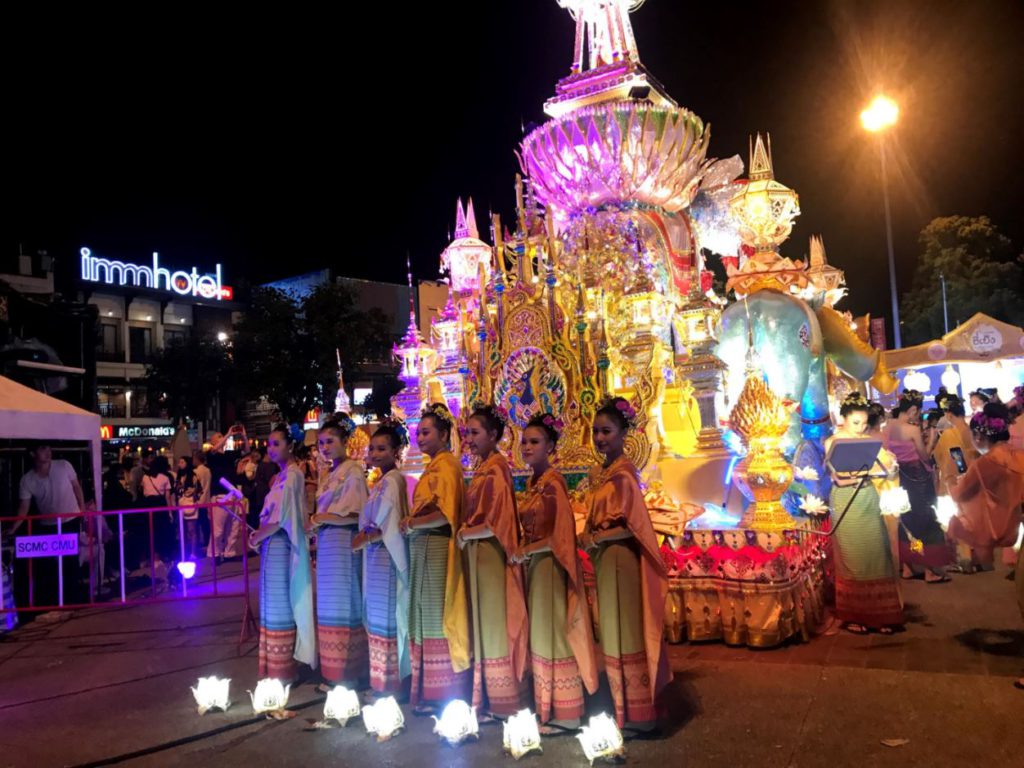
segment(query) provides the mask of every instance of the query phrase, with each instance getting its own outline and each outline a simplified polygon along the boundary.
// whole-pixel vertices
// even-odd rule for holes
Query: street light
[[[886,153],[884,135],[887,129],[895,125],[899,116],[899,106],[891,99],[883,95],[878,95],[860,114],[862,126],[869,132],[878,134],[887,240],[893,325],[895,348],[901,348],[902,344],[899,314],[891,217],[886,168]]]
[[[222,343],[226,342],[228,339],[228,334],[222,331],[217,333],[217,340]]]

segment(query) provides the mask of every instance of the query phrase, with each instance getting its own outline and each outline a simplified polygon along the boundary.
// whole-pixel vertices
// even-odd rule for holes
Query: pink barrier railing
[[[57,558],[57,604],[35,604],[37,557],[27,557],[28,605],[9,605],[0,602],[0,615],[12,612],[33,612],[87,608],[102,605],[139,605],[192,600],[242,598],[244,602],[243,621],[239,643],[244,643],[255,624],[250,602],[248,526],[245,520],[244,507],[239,499],[233,499],[178,507],[158,507],[56,514],[0,517],[0,550],[19,538],[53,534],[53,526],[40,526],[42,520],[56,520],[56,535],[63,536],[66,525],[80,520],[79,530],[86,536],[79,536],[78,550],[73,553],[47,555],[46,560]],[[165,514],[177,519],[179,563],[194,562],[186,560],[185,515],[203,508],[225,510],[241,531],[242,588],[228,591],[221,589],[217,557],[207,559],[212,566],[210,579],[201,583],[213,585],[211,590],[193,589],[193,595],[189,594],[189,576],[179,567],[180,593],[157,595],[157,545],[154,515]],[[148,594],[129,594],[127,590],[126,539],[125,517],[146,515],[150,589]],[[120,600],[98,600],[105,574],[100,568],[106,543],[102,541],[103,520],[116,515],[118,519],[115,541],[118,549]],[[87,602],[65,602],[64,559],[71,556],[77,566],[81,547],[88,553],[89,593]],[[22,521],[22,527],[12,536],[8,526]],[[131,549],[137,550],[138,539],[133,537]],[[129,536],[138,537],[139,531],[132,531]],[[167,582],[171,581],[171,572],[168,567]]]

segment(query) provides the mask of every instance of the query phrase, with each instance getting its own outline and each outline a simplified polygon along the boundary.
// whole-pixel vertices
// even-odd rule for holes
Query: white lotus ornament
[[[266,678],[257,682],[256,691],[250,691],[253,708],[257,714],[284,710],[287,705],[290,689],[290,685],[284,685],[280,680],[272,678]]]
[[[359,716],[361,709],[358,693],[343,686],[336,686],[327,693],[323,717],[324,721],[335,720],[344,728],[350,719]]]
[[[596,759],[612,759],[626,755],[623,737],[614,720],[605,713],[590,718],[588,725],[582,726],[581,731],[577,736],[582,746],[585,755],[592,766]]]
[[[802,467],[794,467],[794,475],[795,479],[803,481],[817,481],[820,479],[820,475],[815,467],[809,465]]]
[[[230,679],[221,679],[215,676],[198,678],[196,686],[191,689],[198,707],[198,713],[202,715],[209,711],[216,709],[225,711],[230,707],[229,690]]]
[[[829,507],[822,499],[812,494],[801,497],[800,508],[805,514],[812,516],[825,516],[829,511]]]
[[[503,726],[503,748],[517,760],[526,754],[534,750],[542,752],[539,728],[536,716],[528,709],[523,709],[508,719]]]
[[[434,733],[439,735],[447,741],[452,746],[457,746],[468,738],[479,738],[479,726],[475,712],[475,708],[460,700],[454,700],[445,707],[440,718],[434,717],[435,722]]]
[[[397,731],[404,727],[404,716],[395,698],[391,696],[378,700],[373,704],[362,707],[362,715],[365,727],[368,733],[376,736],[379,743],[389,740]]]

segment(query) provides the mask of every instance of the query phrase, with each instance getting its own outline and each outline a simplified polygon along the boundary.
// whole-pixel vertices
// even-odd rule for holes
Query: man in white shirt
[[[20,483],[18,517],[28,516],[33,499],[40,515],[69,514],[85,511],[85,504],[82,490],[73,467],[68,461],[52,458],[52,449],[48,444],[38,444],[32,452],[34,463],[33,469],[22,476]],[[44,518],[33,523],[33,533],[47,532],[57,528],[57,518]],[[10,532],[17,532],[24,521],[19,519]]]
[[[83,492],[74,469],[68,461],[52,458],[52,449],[47,443],[39,443],[32,449],[33,467],[20,480],[18,517],[27,517],[34,500],[38,515],[69,515],[85,511]],[[48,562],[37,563],[33,571],[34,606],[56,605],[58,599],[58,571],[55,558],[45,558]],[[80,597],[75,590],[77,568],[74,560],[65,558],[65,603],[74,602]],[[31,529],[32,536],[57,533],[57,517],[34,519]],[[20,571],[16,582],[16,603],[27,606],[27,568]],[[63,533],[71,533],[78,530],[77,519],[74,526],[64,523]],[[10,535],[17,533],[25,521],[20,519],[11,527]]]

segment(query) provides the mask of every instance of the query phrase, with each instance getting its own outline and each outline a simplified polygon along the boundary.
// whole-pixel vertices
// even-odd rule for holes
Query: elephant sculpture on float
[[[802,439],[818,445],[832,432],[828,399],[827,360],[832,362],[839,371],[861,382],[870,380],[880,391],[889,392],[896,384],[881,366],[881,353],[858,337],[845,317],[825,304],[825,293],[819,293],[809,302],[802,297],[773,288],[762,288],[733,303],[723,311],[716,355],[729,366],[725,392],[729,403],[735,403],[743,385],[748,365],[752,362],[763,372],[771,389],[780,397],[797,403],[783,448],[791,456]],[[755,360],[749,360],[751,350]]]

